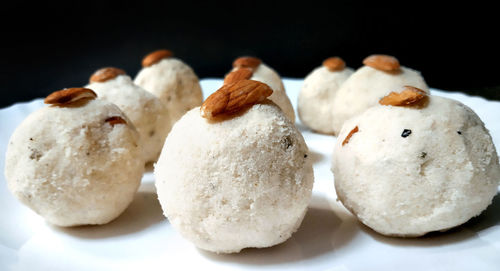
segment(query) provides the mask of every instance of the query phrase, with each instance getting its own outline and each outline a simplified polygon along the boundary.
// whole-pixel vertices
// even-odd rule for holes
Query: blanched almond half
[[[259,58],[246,56],[244,57],[240,57],[236,59],[233,63],[233,66],[234,68],[243,67],[254,69],[255,69],[261,64],[261,60]]]
[[[200,108],[201,116],[208,119],[213,119],[220,115],[234,114],[252,105],[263,101],[272,94],[273,90],[266,84],[257,81],[244,79],[233,83],[223,85],[221,88],[207,98]]]
[[[98,96],[96,94],[93,90],[86,88],[69,88],[54,92],[49,95],[44,99],[44,103],[54,105],[61,106],[70,104],[83,99],[94,99]]]
[[[323,66],[324,66],[330,71],[340,71],[344,69],[345,67],[345,62],[339,57],[330,57],[323,61]]]
[[[369,66],[378,70],[389,72],[395,72],[400,70],[400,66],[399,62],[395,57],[387,55],[371,55],[363,60],[363,64],[367,66]]]
[[[383,105],[400,106],[421,106],[425,105],[428,99],[428,96],[426,92],[418,88],[409,86],[404,86],[400,92],[391,92],[386,96],[379,100],[379,104]]]
[[[118,68],[110,67],[105,67],[107,68],[102,68],[93,73],[89,80],[90,83],[97,82],[105,82],[109,80],[113,79],[120,75],[124,75],[127,73],[123,70]]]
[[[168,50],[162,49],[164,50],[158,50],[151,53],[145,56],[142,61],[142,66],[144,67],[148,67],[155,64],[161,60],[165,58],[168,58],[173,56],[173,53],[169,50]]]
[[[244,67],[242,67],[233,71],[226,75],[226,76],[224,79],[224,84],[228,84],[232,83],[245,79],[249,79],[252,77],[253,73],[252,69]]]

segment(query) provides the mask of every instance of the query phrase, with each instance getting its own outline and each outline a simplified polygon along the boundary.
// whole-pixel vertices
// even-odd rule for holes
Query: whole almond
[[[233,63],[233,67],[236,68],[244,67],[254,69],[256,69],[262,62],[259,58],[246,56],[244,57],[240,57],[236,59]]]
[[[226,76],[224,79],[224,84],[235,83],[233,82],[239,81],[245,79],[249,79],[252,77],[253,73],[252,69],[243,67],[242,67],[233,71],[226,75]]]
[[[323,61],[323,66],[325,66],[328,70],[333,72],[336,71],[340,71],[344,69],[345,67],[345,62],[339,57],[330,57]]]
[[[114,126],[118,124],[125,124],[127,123],[122,117],[118,116],[113,116],[108,118],[104,121],[110,124],[112,126]]]
[[[105,67],[107,68],[102,68],[93,73],[89,80],[90,83],[97,82],[105,82],[109,80],[113,79],[120,75],[124,75],[127,73],[123,70],[118,68],[110,67]]]
[[[44,99],[44,103],[54,105],[61,106],[68,105],[77,101],[84,99],[94,99],[98,96],[96,94],[93,90],[86,88],[69,88],[53,92]]]
[[[142,65],[143,67],[147,67],[151,66],[155,64],[161,60],[165,58],[168,58],[173,56],[173,53],[169,50],[161,49],[163,50],[158,50],[151,53],[145,56],[142,61]]]
[[[266,84],[257,81],[244,79],[236,82],[223,85],[221,88],[207,98],[200,108],[201,116],[208,119],[213,119],[220,115],[234,114],[252,105],[263,101],[272,94],[273,90]]]
[[[342,143],[342,147],[343,146],[348,143],[349,143],[350,138],[354,135],[353,134],[357,133],[359,130],[357,125],[356,127],[351,130]]]
[[[391,92],[386,96],[379,100],[379,104],[383,105],[400,106],[409,106],[407,107],[416,106],[423,106],[428,99],[428,94],[424,91],[418,88],[409,86],[404,86],[400,92]]]
[[[363,64],[382,71],[389,72],[395,72],[400,70],[400,66],[399,62],[395,57],[387,55],[371,55],[363,60]]]

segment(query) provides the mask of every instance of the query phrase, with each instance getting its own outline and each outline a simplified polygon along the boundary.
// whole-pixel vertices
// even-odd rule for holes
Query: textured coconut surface
[[[467,107],[457,101],[435,96],[430,96],[428,105],[423,108],[413,108],[379,105],[370,108],[360,115],[347,121],[339,135],[332,157],[332,171],[334,172],[336,192],[342,203],[358,217],[365,225],[385,235],[410,236],[421,236],[428,232],[446,230],[461,224],[478,215],[490,204],[500,184],[500,165],[490,136],[477,116]]]
[[[66,107],[46,106],[32,113],[22,122],[11,136],[5,157],[5,177],[10,190],[18,200],[42,216],[50,223],[60,226],[91,225],[107,223],[120,215],[132,201],[140,183],[144,169],[139,141],[139,136],[133,125],[129,123],[111,125],[104,121],[111,117],[127,118],[116,105],[97,99]]]
[[[305,214],[310,201],[313,184],[313,171],[311,157],[301,134],[276,104],[256,104],[243,113],[222,121],[212,122],[200,116],[200,108],[194,108],[187,113],[175,124],[166,141],[161,155],[155,167],[155,183],[160,203],[165,214],[174,228],[199,248],[219,253],[233,253],[249,247],[268,247],[284,242],[298,229]]]
[[[102,226],[80,227],[63,229],[51,226],[39,216],[17,201],[8,191],[4,176],[0,173],[0,211],[2,218],[0,225],[0,269],[34,270],[138,270],[192,269],[215,270],[365,270],[389,270],[393,269],[414,270],[498,270],[500,266],[500,196],[494,197],[491,205],[481,215],[458,227],[443,233],[432,233],[419,238],[397,238],[385,237],[364,226],[337,201],[331,169],[331,159],[336,137],[314,133],[297,121],[296,125],[302,133],[310,151],[315,177],[312,197],[309,208],[299,229],[285,243],[265,249],[244,249],[239,254],[219,255],[200,250],[179,235],[163,215],[155,190],[153,173],[144,175],[140,188],[129,208],[113,222]],[[485,124],[497,149],[500,143],[500,102],[490,101],[477,97],[431,89],[432,94],[458,100],[473,109]],[[28,114],[43,106],[42,99],[27,103],[17,104],[0,111],[0,168],[4,167],[5,152],[10,135]],[[298,94],[304,80],[285,79],[284,84],[288,95],[295,109]],[[201,83],[205,98],[222,84],[222,79],[202,79]]]

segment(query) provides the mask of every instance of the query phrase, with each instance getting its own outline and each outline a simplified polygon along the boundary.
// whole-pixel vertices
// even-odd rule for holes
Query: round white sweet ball
[[[260,59],[253,57],[238,57],[233,63],[233,72],[241,67],[251,68],[252,72],[252,76],[247,79],[258,81],[266,84],[274,91],[268,98],[281,108],[281,109],[290,120],[295,124],[295,112],[288,96],[287,95],[284,85],[279,74],[273,69],[264,63]]]
[[[167,57],[162,59],[147,67],[143,67],[134,79],[135,84],[150,92],[160,99],[166,107],[170,116],[170,121],[172,125],[188,111],[196,106],[200,106],[203,100],[203,96],[199,80],[192,68],[179,59],[171,57]]]
[[[342,203],[367,226],[384,235],[405,236],[420,236],[432,231],[446,230],[461,224],[478,215],[489,205],[496,194],[500,179],[500,168],[496,151],[489,133],[480,119],[471,109],[456,101],[431,95],[428,106],[421,109],[378,105],[367,110],[362,114],[346,122],[340,133],[334,150],[332,170],[334,175],[337,194]],[[351,133],[347,143],[344,139]]]
[[[338,135],[345,121],[361,113],[370,107],[376,105],[380,99],[392,91],[399,89],[404,86],[411,86],[419,88],[428,93],[429,89],[420,73],[412,69],[401,66],[398,72],[388,72],[379,70],[369,66],[363,66],[354,72],[344,83],[338,91],[332,107],[333,111],[333,131],[335,135]]]
[[[248,247],[269,247],[285,241],[297,230],[304,216],[311,196],[313,183],[313,171],[307,147],[301,134],[275,104],[256,104],[246,111],[230,119],[218,122],[212,122],[201,117],[199,107],[191,110],[175,124],[166,141],[161,155],[155,167],[155,176],[158,195],[163,210],[173,227],[199,248],[219,253],[232,253]]]
[[[19,125],[11,137],[6,154],[5,174],[9,190],[23,203],[53,224],[60,226],[70,226],[90,224],[106,224],[122,213],[133,199],[141,180],[144,168],[138,134],[134,127],[119,108],[113,104],[98,99],[78,103],[67,107],[49,106],[32,113]]]
[[[254,71],[253,76],[249,79],[254,80],[262,82],[270,86],[273,90],[273,94],[270,96],[268,98],[279,106],[283,111],[288,118],[294,123],[295,121],[295,113],[293,107],[289,98],[287,95],[281,78],[277,72],[262,62]]]
[[[314,131],[326,134],[333,134],[333,105],[337,92],[342,84],[350,77],[353,72],[352,68],[345,68],[333,71],[328,69],[326,66],[322,66],[315,69],[305,78],[303,86],[298,97],[298,111],[299,117],[302,123]]]
[[[171,128],[170,118],[167,109],[157,97],[134,84],[130,77],[123,74],[102,82],[92,82],[87,87],[95,91],[99,98],[115,104],[123,111],[132,122],[139,133],[143,152],[144,162],[155,162],[159,156],[166,137]]]

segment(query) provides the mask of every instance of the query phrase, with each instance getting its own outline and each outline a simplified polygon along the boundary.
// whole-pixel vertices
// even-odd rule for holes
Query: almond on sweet
[[[358,132],[359,130],[358,126],[357,126],[351,130],[342,143],[342,147],[343,146],[348,143],[349,143],[350,140],[353,135],[354,134]]]
[[[109,123],[112,126],[114,126],[118,124],[125,124],[127,123],[126,120],[119,116],[113,116],[106,119],[105,122]]]
[[[369,56],[363,60],[363,64],[382,71],[389,72],[396,72],[400,70],[400,65],[398,59],[392,56],[387,55],[375,54],[377,55],[373,55]]]
[[[252,105],[263,101],[273,93],[273,90],[267,85],[258,81],[244,79],[236,82],[223,85],[221,88],[207,98],[200,108],[201,116],[208,119],[213,119],[221,115],[234,114]]]
[[[94,99],[98,96],[93,90],[86,88],[68,88],[62,90],[56,91],[47,96],[44,100],[44,104],[49,104],[57,106],[61,106],[68,105],[77,101],[84,99]]]
[[[244,57],[240,57],[236,59],[233,63],[233,67],[236,68],[246,67],[247,68],[256,69],[262,62],[259,58],[246,56]]]
[[[243,67],[228,73],[224,79],[224,84],[234,83],[235,82],[245,79],[249,79],[252,77],[253,73],[252,69],[244,67]]]
[[[323,66],[324,66],[330,71],[340,71],[344,69],[345,67],[346,66],[344,61],[339,57],[330,57],[323,61]]]
[[[98,82],[105,82],[113,79],[120,75],[124,75],[127,73],[123,70],[118,68],[112,67],[105,67],[107,68],[102,68],[93,73],[89,80],[89,83]]]
[[[418,88],[409,86],[405,86],[400,92],[391,92],[386,96],[379,100],[379,104],[383,105],[400,106],[409,106],[407,107],[416,106],[423,106],[428,99],[428,94],[424,91]]]
[[[158,50],[151,53],[145,56],[142,61],[142,67],[148,67],[153,65],[165,58],[169,58],[173,56],[173,55],[172,51],[164,49],[160,50]]]

